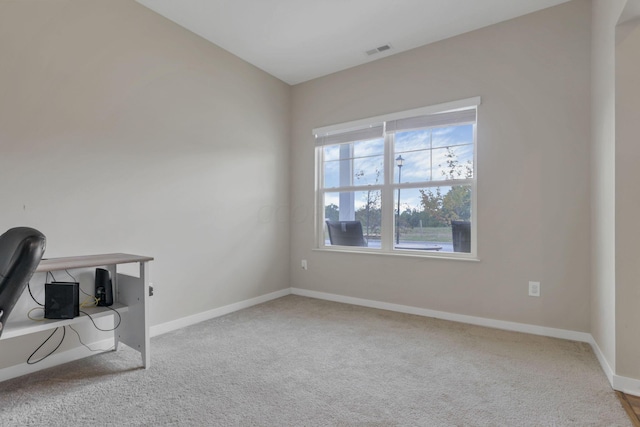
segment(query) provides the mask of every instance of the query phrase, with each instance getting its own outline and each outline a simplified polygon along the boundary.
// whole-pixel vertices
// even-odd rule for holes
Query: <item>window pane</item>
[[[462,179],[469,179],[473,177],[473,160],[474,150],[472,125],[466,125],[401,132],[396,132],[394,139],[394,149],[395,169],[393,174],[395,183],[403,183],[426,182],[437,180]],[[403,165],[398,168],[398,160],[401,156]]]
[[[474,139],[473,134],[473,125],[462,125],[460,126],[453,126],[441,128],[436,128],[431,131],[433,132],[432,139],[432,147],[435,148],[460,145],[469,144],[473,144]]]
[[[332,188],[340,186],[340,160],[333,160],[335,161],[324,162],[324,188]]]
[[[395,134],[394,145],[394,183],[428,182],[432,180],[432,163],[431,142],[432,134],[431,130],[414,130],[416,131],[399,132]]]
[[[329,192],[324,195],[324,211],[325,221],[344,221],[360,223],[356,230],[349,224],[339,231],[347,234],[346,238],[354,238],[353,245],[359,241],[361,246],[380,248],[381,214],[381,190],[370,190],[366,191],[346,192]],[[346,245],[335,241],[336,235],[330,236],[327,224],[325,223],[325,245],[330,246],[332,237],[335,245]]]
[[[354,147],[354,157],[378,156],[384,154],[384,139],[380,138],[376,139],[367,141],[361,141],[353,143]]]
[[[381,184],[384,178],[382,174],[384,160],[384,156],[375,156],[377,157],[359,158],[354,159],[353,164],[353,170],[354,176],[353,185],[372,185]]]
[[[374,140],[341,144],[323,147],[324,153],[324,162],[323,166],[324,178],[324,188],[332,188],[359,185],[373,185],[382,183],[384,163],[384,139]]]
[[[395,150],[396,154],[421,149],[431,149],[431,130],[414,130],[416,131],[398,132],[395,135]]]
[[[460,146],[434,149],[432,152],[434,166],[432,180],[438,180],[463,179],[468,179],[473,178],[473,145],[464,145]]]
[[[331,145],[323,147],[324,157],[324,162],[329,161],[338,160],[339,158],[339,145]]]
[[[446,187],[428,187],[420,189],[396,189],[394,200],[395,215],[394,226],[394,248],[400,250],[418,250],[446,252],[470,252],[471,186],[467,185]],[[400,213],[398,217],[398,205]]]
[[[432,167],[431,150],[420,150],[418,151],[406,152],[398,154],[394,158],[394,183],[405,183],[431,181],[432,179]],[[402,166],[398,166],[399,159],[400,159]]]

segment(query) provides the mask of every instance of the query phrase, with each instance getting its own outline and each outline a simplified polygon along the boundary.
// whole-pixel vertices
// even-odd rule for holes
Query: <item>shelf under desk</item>
[[[120,341],[141,353],[143,365],[147,369],[150,365],[149,300],[148,262],[153,260],[153,257],[119,253],[69,257],[43,259],[36,269],[36,273],[44,273],[52,271],[66,270],[95,267],[103,267],[109,270],[112,281],[114,300],[113,309],[118,311],[121,317],[120,325],[114,331],[115,349]],[[90,321],[89,317],[81,313],[81,315],[72,319],[46,319],[42,321],[35,321],[28,319],[15,321],[15,316],[9,319],[4,329],[0,340],[9,339],[58,327]],[[111,316],[117,317],[113,310],[105,307],[86,307],[81,310],[89,314],[95,319]],[[117,272],[117,264],[139,263],[139,278]]]
[[[8,339],[39,332],[49,330],[58,327],[76,324],[89,320],[85,314],[80,313],[80,315],[72,319],[48,319],[36,318],[37,320],[27,319],[22,319],[8,325],[0,339]],[[121,315],[128,311],[128,307],[118,303],[114,303],[111,307],[113,310],[104,307],[85,307],[80,310],[88,314],[95,320],[109,316],[118,316],[112,311],[115,310]]]

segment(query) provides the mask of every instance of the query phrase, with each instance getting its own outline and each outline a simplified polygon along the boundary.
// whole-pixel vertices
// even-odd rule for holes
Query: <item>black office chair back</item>
[[[360,221],[332,221],[326,220],[331,245],[352,246],[368,246],[363,234],[362,226]]]
[[[32,276],[41,260],[46,246],[46,238],[40,231],[28,227],[17,227],[9,230],[0,236],[0,335],[8,317]]]

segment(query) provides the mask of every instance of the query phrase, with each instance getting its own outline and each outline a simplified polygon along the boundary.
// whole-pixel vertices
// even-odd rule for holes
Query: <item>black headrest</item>
[[[0,281],[11,273],[17,262],[26,263],[34,263],[37,268],[46,247],[46,238],[41,232],[35,229],[27,227],[17,227],[8,230],[0,236]]]
[[[0,235],[0,335],[6,321],[27,284],[41,261],[46,245],[46,238],[40,231],[28,227],[15,227]]]

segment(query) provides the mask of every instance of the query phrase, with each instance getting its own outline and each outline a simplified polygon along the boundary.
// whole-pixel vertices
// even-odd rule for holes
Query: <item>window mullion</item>
[[[338,187],[331,187],[323,189],[323,191],[331,193],[332,192],[338,193],[341,192],[347,192],[375,190],[380,190],[385,186],[381,184],[376,185],[360,185],[356,186]]]
[[[471,253],[477,254],[477,245],[478,239],[477,232],[478,228],[477,213],[477,201],[478,197],[477,192],[477,176],[478,172],[477,163],[477,124],[473,124],[473,129],[473,177],[471,185],[472,190],[471,209]]]
[[[393,205],[394,196],[393,181],[394,163],[393,150],[393,133],[385,134],[385,157],[384,180],[384,185],[382,191],[382,216],[381,239],[381,249],[384,251],[391,251],[393,248],[394,214]]]
[[[445,187],[458,186],[463,185],[470,186],[476,181],[472,178],[470,179],[458,179],[454,180],[432,181],[428,181],[408,182],[399,184],[395,183],[394,188],[408,189],[415,188],[422,188]]]
[[[324,151],[322,147],[316,147],[316,168],[317,172],[316,177],[317,182],[315,183],[316,193],[316,208],[315,213],[316,217],[315,221],[316,227],[316,240],[318,247],[324,247],[324,222],[325,220],[324,215],[325,211],[324,204],[324,190],[320,190],[324,185]]]

